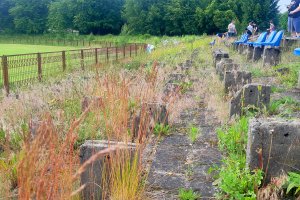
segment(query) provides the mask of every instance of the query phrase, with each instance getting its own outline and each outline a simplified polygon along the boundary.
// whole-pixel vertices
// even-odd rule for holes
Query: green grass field
[[[16,44],[0,44],[0,56],[5,55],[25,54],[29,53],[46,52],[61,51],[66,50],[77,49],[80,47],[64,46],[52,46],[34,45]]]

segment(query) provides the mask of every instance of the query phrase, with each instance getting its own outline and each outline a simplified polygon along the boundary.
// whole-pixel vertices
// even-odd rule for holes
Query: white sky
[[[287,5],[292,1],[290,0],[280,0],[279,3],[278,2],[280,12],[284,12],[288,9],[286,9],[286,5]]]

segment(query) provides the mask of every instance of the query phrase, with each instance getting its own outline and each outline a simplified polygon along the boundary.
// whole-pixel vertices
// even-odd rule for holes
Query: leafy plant
[[[248,125],[248,120],[246,117],[242,117],[239,121],[235,123],[231,126],[227,128],[217,130],[217,134],[219,139],[219,148],[222,150],[227,150],[229,154],[230,153],[238,153],[245,152],[245,147],[247,139]]]
[[[155,126],[153,130],[153,133],[157,136],[165,135],[169,135],[170,130],[170,126],[168,125],[158,123],[156,124],[155,125]]]
[[[200,134],[200,132],[199,128],[198,128],[194,126],[190,126],[188,133],[189,138],[193,144],[195,141],[196,141]]]
[[[200,193],[199,195],[196,191],[195,193],[192,189],[187,190],[182,188],[180,189],[179,190],[179,199],[182,200],[195,200],[199,198],[200,198]]]
[[[220,150],[228,152],[228,155],[222,161],[222,166],[218,169],[219,173],[218,178],[215,183],[219,186],[220,192],[218,195],[221,199],[256,199],[256,191],[260,184],[263,177],[261,170],[251,172],[246,166],[246,154],[245,150],[247,142],[248,120],[246,117],[242,117],[242,118],[235,122],[231,126],[221,129],[217,130],[217,133],[219,141],[219,146]]]
[[[300,174],[292,172],[289,172],[288,175],[288,182],[287,180],[288,185],[286,193],[287,192],[288,194],[291,190],[295,190],[294,195],[295,195],[299,194],[300,190]]]
[[[259,186],[263,177],[261,169],[252,173],[246,166],[246,155],[238,155],[232,154],[223,160],[223,165],[220,169],[219,177],[216,182],[221,190],[220,196],[224,196],[224,194],[231,199],[256,199],[256,195],[255,191]]]

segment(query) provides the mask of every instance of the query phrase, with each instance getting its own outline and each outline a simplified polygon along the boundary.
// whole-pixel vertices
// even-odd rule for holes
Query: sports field
[[[61,51],[66,50],[77,49],[80,47],[66,46],[51,46],[35,45],[17,44],[0,44],[0,56],[5,55],[25,54],[29,53],[46,52]]]

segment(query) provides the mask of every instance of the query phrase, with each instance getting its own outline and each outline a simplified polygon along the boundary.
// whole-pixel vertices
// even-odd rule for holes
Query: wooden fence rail
[[[63,51],[39,53],[12,55],[7,56],[5,55],[1,56],[2,71],[0,69],[0,88],[4,88],[8,95],[12,86],[20,86],[25,85],[34,81],[41,81],[47,77],[58,75],[64,72],[81,68],[82,70],[91,69],[97,64],[106,63],[134,56],[145,51],[146,45],[144,44],[126,44],[125,46],[119,47],[94,48]]]

